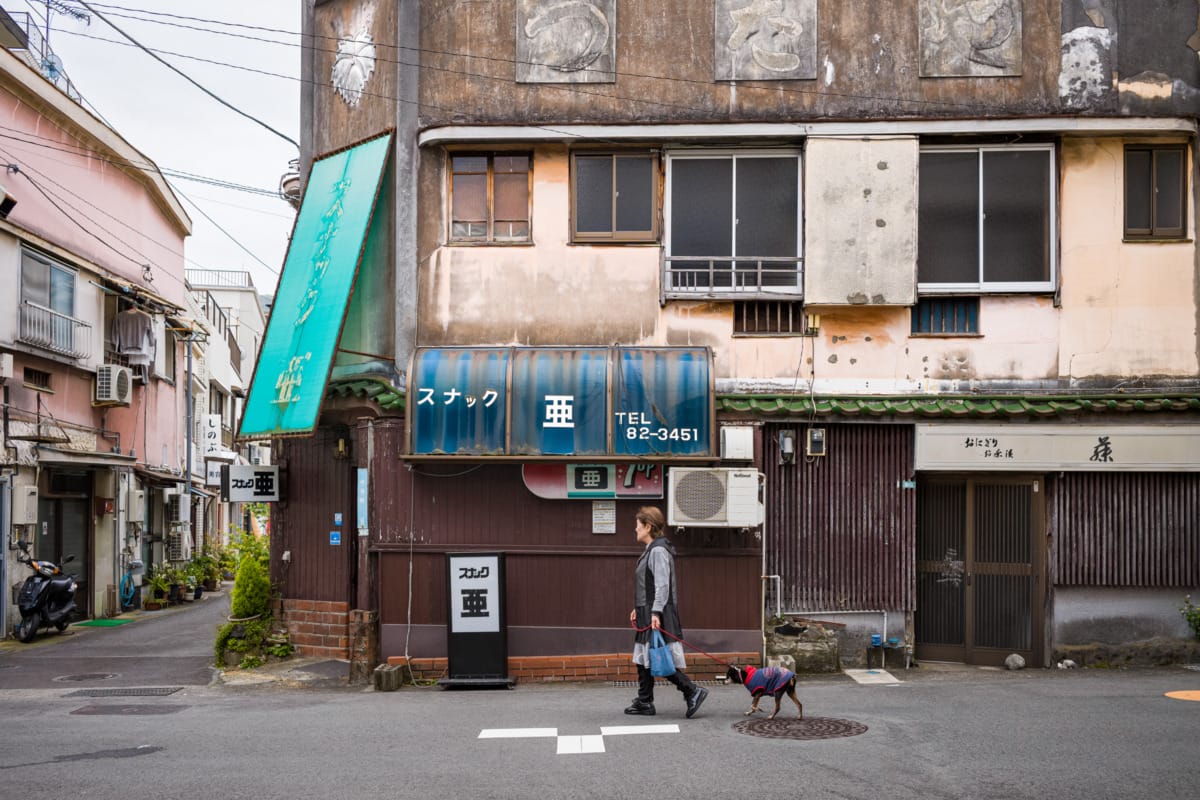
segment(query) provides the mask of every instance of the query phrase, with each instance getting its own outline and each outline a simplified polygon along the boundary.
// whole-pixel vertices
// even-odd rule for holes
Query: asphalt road
[[[72,624],[61,634],[52,629],[41,629],[32,643],[23,644],[10,637],[0,643],[0,690],[102,685],[112,687],[175,685],[202,686],[213,681],[213,645],[217,628],[229,613],[228,589],[214,594],[204,594],[200,600],[165,610],[126,615],[134,620],[118,627],[80,627]]]
[[[1169,698],[1167,692],[1190,691],[1200,698],[1200,672],[1177,667],[1140,670],[1001,671],[927,666],[898,674],[898,685],[861,685],[842,675],[802,680],[799,690],[808,718],[857,723],[867,729],[857,735],[823,739],[759,738],[736,731],[751,698],[740,686],[715,686],[697,718],[685,720],[681,698],[669,687],[659,689],[656,717],[628,717],[621,713],[634,690],[606,685],[521,685],[512,690],[449,691],[434,687],[407,687],[389,694],[323,680],[299,689],[275,683],[245,684],[176,680],[212,641],[188,641],[185,626],[215,624],[217,603],[115,629],[99,629],[21,653],[17,668],[0,669],[0,797],[21,799],[186,796],[233,798],[669,798],[975,798],[1059,800],[1110,798],[1195,798],[1200,777],[1200,702]],[[75,694],[80,685],[114,686],[113,679],[29,687],[14,685],[14,675],[37,664],[58,675],[111,662],[124,679],[135,677],[126,659],[153,659],[145,685],[184,687],[167,696],[86,697]],[[95,634],[119,632],[141,642],[148,652],[112,654],[112,640]],[[0,665],[12,664],[12,647],[0,647]]]

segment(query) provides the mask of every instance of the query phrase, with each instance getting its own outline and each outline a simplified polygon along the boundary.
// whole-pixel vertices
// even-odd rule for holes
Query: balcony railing
[[[253,284],[249,271],[202,269],[186,269],[186,276],[188,283],[195,288],[251,288]]]
[[[23,342],[55,353],[73,358],[83,358],[90,350],[90,339],[91,325],[82,321],[28,301],[22,301],[20,308],[20,323],[19,340]]]
[[[802,294],[802,260],[795,258],[772,258],[671,256],[664,258],[664,294],[670,298],[747,299],[747,295],[781,295],[798,296]]]
[[[236,375],[240,378],[242,377],[241,372],[242,356],[241,349],[236,339],[235,332],[231,329],[226,330],[226,340],[230,355],[231,364]]]

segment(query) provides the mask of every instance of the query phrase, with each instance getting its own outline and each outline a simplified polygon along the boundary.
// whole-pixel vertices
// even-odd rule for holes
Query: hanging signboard
[[[475,456],[528,459],[603,460],[628,459],[671,460],[712,458],[713,419],[711,353],[707,348],[418,348],[410,372],[409,457]]]
[[[916,425],[915,466],[916,470],[991,471],[1080,471],[1097,472],[1120,471],[1200,471],[1200,425],[1121,425],[1093,426],[1050,424],[943,425],[930,423]]]
[[[279,500],[279,466],[222,465],[220,485],[221,500],[229,502],[274,502]]]
[[[261,439],[273,436],[307,434],[315,429],[332,364],[392,142],[390,133],[315,160],[308,178],[305,195],[296,222],[244,410],[239,433],[240,439]]]

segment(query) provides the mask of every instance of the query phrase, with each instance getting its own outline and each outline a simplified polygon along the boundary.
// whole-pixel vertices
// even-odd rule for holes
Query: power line
[[[149,55],[185,79],[190,83],[210,97],[231,110],[259,125],[298,148],[297,142],[256,117],[238,108],[211,91],[182,71],[139,42],[83,0],[75,0],[90,11],[120,34]]]
[[[274,269],[252,252],[219,224],[188,196],[180,191],[179,194],[186,200],[206,219],[224,235],[261,265],[273,274],[278,277],[279,273],[278,270]]]
[[[148,174],[154,174],[203,183],[230,190],[263,196],[278,197],[278,191],[234,183],[226,180],[159,166],[150,161],[141,162],[131,159],[114,159],[104,157],[83,145],[74,147],[60,146],[58,140],[13,128],[0,125],[0,131],[11,131],[22,136],[0,134],[0,139],[6,139],[73,155],[83,156],[105,163],[120,167],[130,166]],[[46,143],[20,138],[25,136],[41,139]]]

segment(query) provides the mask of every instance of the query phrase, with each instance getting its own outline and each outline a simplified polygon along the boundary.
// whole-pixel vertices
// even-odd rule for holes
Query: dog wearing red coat
[[[803,706],[795,695],[796,679],[794,672],[780,667],[766,667],[756,668],[752,666],[741,667],[729,666],[726,677],[734,683],[742,685],[750,692],[753,698],[752,706],[744,715],[749,716],[759,711],[758,707],[762,697],[769,694],[774,698],[775,705],[774,710],[767,719],[772,721],[779,712],[782,699],[785,694],[797,706],[799,713],[798,718],[803,720]]]

